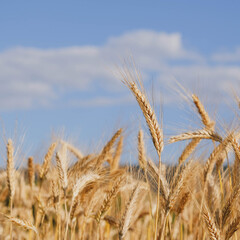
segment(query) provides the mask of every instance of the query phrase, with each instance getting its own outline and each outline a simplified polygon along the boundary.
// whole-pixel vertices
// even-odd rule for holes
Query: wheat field
[[[58,139],[50,144],[41,163],[35,163],[33,157],[29,157],[27,169],[16,170],[15,163],[15,147],[13,139],[8,139],[6,146],[6,169],[0,172],[0,239],[41,239],[102,240],[106,239],[173,240],[210,239],[214,240],[227,239],[240,239],[238,229],[240,225],[240,214],[239,210],[240,198],[240,147],[238,140],[240,135],[237,129],[222,134],[216,131],[215,127],[216,123],[210,117],[197,95],[192,95],[192,102],[202,122],[203,128],[170,137],[166,143],[171,144],[181,141],[187,142],[184,150],[176,160],[174,167],[163,164],[162,154],[166,140],[161,126],[142,86],[140,77],[127,70],[121,72],[122,80],[136,99],[145,119],[148,133],[140,129],[136,140],[138,147],[138,160],[139,166],[134,168],[120,165],[125,135],[122,128],[118,129],[104,146],[100,152],[83,155],[80,150],[68,142]],[[198,148],[201,141],[211,143],[213,147],[210,154],[204,159],[194,159],[192,153]],[[144,140],[145,134],[150,134],[157,158],[152,160],[147,153]],[[234,162],[229,162],[229,154],[234,155]],[[74,164],[69,164],[69,157],[76,159]]]

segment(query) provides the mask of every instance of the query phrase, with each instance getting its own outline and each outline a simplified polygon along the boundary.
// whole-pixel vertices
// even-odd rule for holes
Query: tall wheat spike
[[[122,74],[123,78],[123,81],[131,91],[135,97],[141,109],[147,123],[152,139],[154,145],[160,158],[161,157],[161,153],[163,150],[164,145],[163,140],[163,135],[162,130],[159,125],[154,111],[151,106],[148,100],[143,92],[139,90],[135,82],[136,81],[134,77],[129,72],[125,72],[125,74]],[[140,82],[142,80],[138,79],[139,83]]]
[[[136,82],[138,82],[140,86],[141,84],[142,86],[141,80],[138,73],[137,72],[137,77],[133,77],[135,76],[128,70],[121,74],[123,75],[122,76],[123,80],[122,80],[131,91],[138,103],[141,109],[144,116],[150,132],[152,139],[152,141],[154,145],[158,155],[159,159],[159,173],[162,171],[161,170],[161,154],[163,150],[164,146],[163,137],[163,132],[158,123],[155,113],[142,89],[142,91],[138,88]],[[157,238],[157,232],[159,213],[159,204],[160,198],[159,193],[161,180],[160,179],[160,174],[159,175],[158,184],[158,196],[156,213],[155,224],[155,235],[154,239],[156,240]]]

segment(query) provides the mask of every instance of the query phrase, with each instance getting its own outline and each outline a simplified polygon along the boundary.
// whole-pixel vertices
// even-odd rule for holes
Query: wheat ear
[[[112,149],[113,145],[117,139],[121,134],[122,132],[122,128],[120,128],[107,143],[102,150],[96,161],[96,166],[94,167],[99,167],[103,162],[103,160],[104,162],[107,155],[110,151]]]
[[[113,200],[117,195],[117,194],[119,191],[123,178],[122,176],[117,179],[113,185],[110,191],[108,191],[99,210],[96,215],[96,217],[95,217],[98,223],[99,223],[101,219],[108,210],[110,207],[110,205]]]
[[[235,154],[235,158],[233,166],[233,175],[234,185],[236,185],[239,181],[239,176],[240,160],[240,148],[239,143],[238,143],[236,138],[233,138],[232,142],[232,146]]]
[[[68,168],[67,163],[67,149],[66,144],[63,143],[61,148],[60,151],[56,153],[56,157],[57,169],[59,181],[64,193],[64,198],[65,214],[66,224],[68,220],[67,203],[66,197],[67,191],[68,181],[67,172]]]
[[[240,215],[237,215],[237,216],[231,223],[228,227],[225,233],[225,240],[227,240],[231,238],[235,232],[239,229],[240,225]]]
[[[213,131],[214,127],[214,123],[210,118],[208,115],[208,114],[204,108],[203,104],[202,104],[197,96],[193,94],[192,97],[194,103],[201,117],[201,119],[205,127],[205,130],[209,130]],[[179,158],[179,164],[182,164],[190,155],[201,141],[201,138],[193,138],[190,143],[187,145]],[[217,140],[221,140],[221,137],[217,135]],[[210,139],[212,138],[210,137],[209,137]],[[207,136],[206,138],[208,138]]]
[[[190,142],[185,148],[181,154],[181,155],[178,160],[179,164],[180,165],[185,162],[185,161],[190,155],[192,153],[199,143],[200,143],[201,139],[197,139],[199,138],[195,139],[192,139]]]
[[[77,148],[71,144],[62,140],[61,141],[60,140],[61,144],[66,144],[66,146],[71,153],[75,155],[78,160],[79,158],[79,160],[83,158],[83,155],[78,148]]]
[[[220,233],[216,226],[216,225],[210,214],[210,212],[205,208],[203,212],[203,216],[207,226],[210,237],[211,240],[221,240],[220,235]]]
[[[147,164],[146,155],[144,144],[143,137],[143,132],[141,129],[138,134],[138,158],[140,167],[145,171],[146,171]]]
[[[163,150],[164,145],[163,142],[163,134],[161,129],[159,126],[155,113],[152,108],[149,102],[144,93],[140,91],[137,87],[136,83],[131,78],[131,80],[124,76],[123,81],[128,87],[131,91],[135,97],[141,109],[144,116],[150,132],[152,139],[154,145],[157,151],[159,158],[161,157],[161,153]]]
[[[28,160],[28,176],[29,184],[31,187],[31,188],[33,187],[34,179],[34,168],[33,161],[33,157],[29,157]]]
[[[157,183],[158,195],[161,195],[165,201],[166,202],[169,195],[169,189],[168,182],[166,180],[165,176],[163,175],[163,171],[159,172],[159,170],[155,164],[154,163],[154,162],[149,159],[148,158],[147,165],[147,171],[149,174],[154,180]]]
[[[167,208],[166,207],[166,212],[167,212],[173,208],[182,190],[185,188],[187,180],[189,176],[193,171],[192,162],[188,162],[181,170],[180,172],[179,170],[178,176],[174,177],[172,186],[169,194]]]
[[[11,202],[13,198],[15,193],[15,181],[14,174],[15,170],[14,169],[14,165],[13,152],[14,152],[12,140],[10,139],[9,138],[7,145],[7,180],[10,196],[10,198]]]
[[[53,154],[57,145],[56,141],[55,143],[54,141],[50,146],[47,153],[46,154],[44,158],[44,161],[40,171],[39,177],[41,178],[39,179],[43,179],[47,173],[49,169],[50,163],[53,156]]]
[[[119,240],[122,240],[125,236],[130,226],[133,213],[136,208],[136,204],[139,194],[140,190],[140,186],[137,184],[135,188],[134,188],[132,192],[129,200],[125,209],[125,211],[120,222],[119,236]]]
[[[202,122],[207,129],[213,130],[214,128],[215,123],[212,121],[211,120],[203,105],[200,101],[198,97],[194,94],[193,93],[192,98],[194,103],[197,109],[199,114],[200,114]]]
[[[67,239],[68,227],[70,219],[70,217],[72,213],[72,209],[75,203],[75,201],[79,193],[83,190],[86,185],[99,179],[99,175],[98,175],[94,173],[89,173],[85,175],[84,175],[80,178],[77,181],[73,188],[72,204],[71,204],[69,212],[69,215],[67,219],[66,226],[65,235],[64,239],[66,240]]]
[[[57,168],[59,180],[61,184],[62,190],[63,188],[64,194],[65,194],[67,187],[68,183],[67,172],[67,158],[66,154],[67,148],[66,150],[66,145],[63,144],[61,151],[56,153],[56,158]]]
[[[26,220],[23,220],[9,216],[5,215],[6,218],[11,222],[19,226],[24,228],[25,229],[34,231],[38,238],[38,231],[37,229],[33,224]]]
[[[58,182],[53,180],[52,183],[52,188],[53,204],[56,211],[57,211],[58,205],[60,198],[59,189]]]
[[[91,163],[94,157],[95,159],[95,156],[91,154],[85,156],[81,159],[80,159],[75,163],[71,166],[69,167],[68,172],[68,178],[71,178],[78,174],[81,174],[84,169],[88,169],[88,165],[90,161]]]
[[[240,192],[240,184],[238,184],[233,190],[233,191],[228,200],[225,204],[222,211],[222,220],[221,227],[223,228],[225,224],[228,220],[232,212],[232,209],[235,203],[239,196]]]
[[[209,174],[211,174],[214,167],[214,165],[217,160],[217,159],[227,147],[229,143],[230,143],[233,136],[231,132],[219,145],[215,148],[214,149],[207,161],[204,167],[204,181],[206,181]]]
[[[184,140],[194,139],[198,138],[203,139],[209,139],[220,142],[222,141],[222,138],[216,133],[210,130],[205,129],[201,129],[193,132],[189,132],[183,133],[181,134],[170,138],[169,143],[172,143]]]
[[[119,163],[121,156],[123,148],[123,136],[120,136],[116,149],[115,153],[113,157],[113,159],[111,165],[111,170],[114,171],[118,169],[119,165]]]

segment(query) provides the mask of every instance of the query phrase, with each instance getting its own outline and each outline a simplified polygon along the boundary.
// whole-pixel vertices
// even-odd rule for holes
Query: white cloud
[[[226,88],[230,83],[234,85],[240,83],[240,68],[235,66],[227,65],[222,64],[218,65],[217,61],[225,61],[231,59],[237,59],[240,55],[240,49],[237,49],[235,53],[227,54],[216,54],[211,58],[205,57],[194,51],[183,46],[181,33],[174,33],[170,34],[146,30],[139,30],[126,33],[116,37],[109,38],[103,46],[78,46],[55,49],[41,49],[17,47],[0,53],[0,109],[28,108],[32,108],[52,106],[64,102],[64,96],[68,96],[67,104],[81,106],[85,105],[92,106],[99,106],[126,103],[126,89],[114,75],[116,71],[116,65],[121,65],[123,59],[132,54],[136,62],[143,74],[144,78],[149,79],[153,76],[162,85],[172,82],[175,78],[184,84],[188,85],[194,80],[205,79],[210,87],[207,89],[213,88],[216,92]],[[165,96],[168,102],[174,101],[174,96]],[[212,58],[216,63],[213,65],[208,63]],[[85,95],[85,101],[80,101],[81,97],[75,97]],[[116,98],[114,94],[118,95]]]
[[[103,96],[99,97],[94,97],[90,99],[76,100],[72,100],[68,103],[72,106],[75,107],[87,107],[85,108],[92,107],[96,107],[111,106],[115,106],[121,104],[126,104],[132,101],[134,101],[133,100],[130,95],[126,95],[128,96],[116,97],[107,97]]]
[[[212,58],[214,61],[221,62],[239,62],[240,60],[240,47],[239,47],[233,52],[223,52],[214,54]]]

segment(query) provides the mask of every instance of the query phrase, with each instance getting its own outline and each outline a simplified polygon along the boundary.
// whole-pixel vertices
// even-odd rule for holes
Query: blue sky
[[[0,112],[1,130],[8,137],[14,138],[17,145],[24,133],[25,138],[22,144],[25,154],[35,155],[44,152],[53,135],[63,135],[86,153],[93,149],[98,150],[118,127],[124,127],[126,135],[129,139],[125,152],[130,153],[135,147],[134,137],[138,128],[145,125],[136,103],[127,89],[120,81],[117,66],[121,66],[124,60],[132,56],[140,70],[150,99],[153,93],[157,112],[161,111],[158,103],[163,103],[164,130],[167,138],[170,134],[201,127],[200,122],[183,98],[177,94],[176,80],[185,87],[184,96],[189,100],[191,91],[197,93],[207,106],[212,117],[216,116],[215,112],[218,111],[219,125],[231,120],[234,113],[230,96],[232,90],[238,91],[240,84],[240,46],[239,15],[240,3],[236,1],[99,1],[57,1],[2,1],[0,8]],[[154,152],[153,148],[150,144],[149,152]]]

